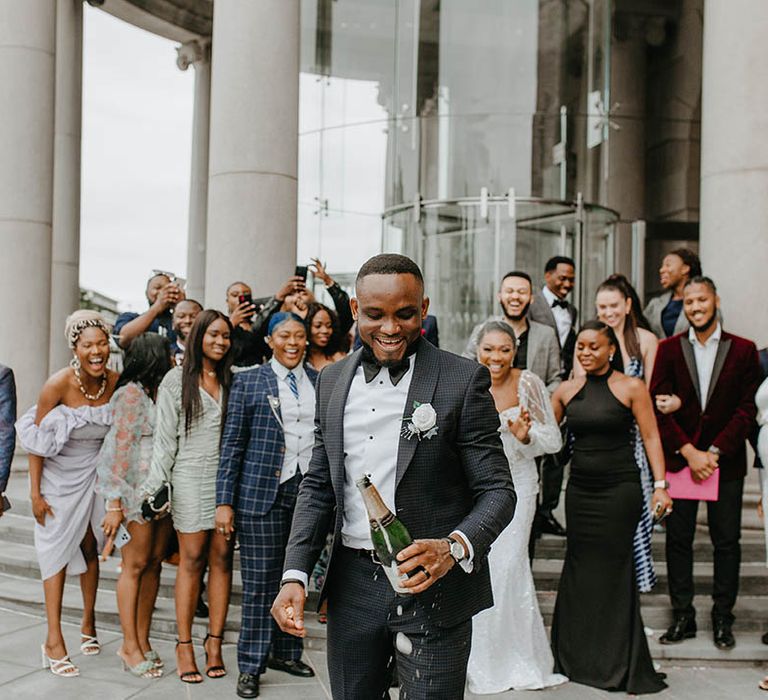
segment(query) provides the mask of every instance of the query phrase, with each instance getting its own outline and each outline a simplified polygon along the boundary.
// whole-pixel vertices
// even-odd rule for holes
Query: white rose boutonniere
[[[405,418],[406,423],[403,427],[402,434],[406,439],[410,439],[415,436],[420,440],[423,438],[430,439],[438,433],[437,419],[437,415],[431,404],[427,403],[421,404],[415,400],[413,413],[409,418]]]

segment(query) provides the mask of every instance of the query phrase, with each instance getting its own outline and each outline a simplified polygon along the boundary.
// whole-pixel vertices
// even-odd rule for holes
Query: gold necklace
[[[88,401],[97,401],[104,395],[107,385],[107,377],[106,372],[102,377],[101,385],[97,393],[94,395],[87,393],[82,381],[79,368],[74,368],[74,372],[80,391]]]

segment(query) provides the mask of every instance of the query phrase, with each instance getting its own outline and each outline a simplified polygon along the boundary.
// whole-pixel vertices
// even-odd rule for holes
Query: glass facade
[[[368,257],[382,250],[401,250],[414,256],[424,266],[431,296],[441,322],[441,337],[463,335],[471,323],[487,312],[501,273],[515,265],[539,275],[551,254],[571,253],[590,270],[579,270],[584,294],[613,269],[612,249],[614,213],[576,204],[580,192],[598,196],[604,162],[604,120],[586,117],[591,99],[597,107],[607,101],[610,0],[302,0],[301,31],[299,203],[299,257],[321,256],[335,273],[352,272]]]

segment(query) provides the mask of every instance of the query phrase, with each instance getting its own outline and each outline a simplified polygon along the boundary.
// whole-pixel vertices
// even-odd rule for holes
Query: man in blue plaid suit
[[[328,663],[333,697],[338,700],[370,700],[388,697],[393,655],[396,659],[402,698],[462,699],[471,642],[472,616],[494,604],[486,559],[490,545],[513,517],[516,499],[510,471],[499,437],[499,420],[490,391],[490,375],[486,367],[437,348],[421,339],[421,322],[428,309],[421,272],[414,262],[400,255],[379,255],[365,263],[358,274],[352,307],[364,346],[345,359],[324,369],[317,382],[316,441],[310,466],[300,488],[286,556],[283,584],[271,610],[282,630],[304,637],[303,614],[307,579],[331,529],[333,537],[328,571],[320,599],[328,601]],[[367,473],[388,507],[406,527],[415,541],[397,555],[402,584],[412,595],[396,595],[372,550],[368,517],[354,482]]]
[[[314,441],[315,370],[302,364],[308,336],[302,319],[292,314],[278,313],[270,320],[268,342],[274,353],[269,364],[236,374],[230,391],[225,424],[222,437],[220,466],[217,477],[216,528],[228,537],[235,532],[239,540],[243,594],[241,629],[238,644],[238,695],[245,698],[258,697],[259,677],[268,667],[305,677],[314,675],[312,669],[301,661],[302,641],[279,630],[270,616],[270,605],[278,591],[287,540],[302,472],[307,469]]]

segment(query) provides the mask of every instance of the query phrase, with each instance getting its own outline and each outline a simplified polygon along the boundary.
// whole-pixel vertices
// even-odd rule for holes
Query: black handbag
[[[165,481],[155,493],[147,497],[141,506],[141,513],[145,521],[159,520],[171,513],[171,496],[172,490],[170,482]]]

